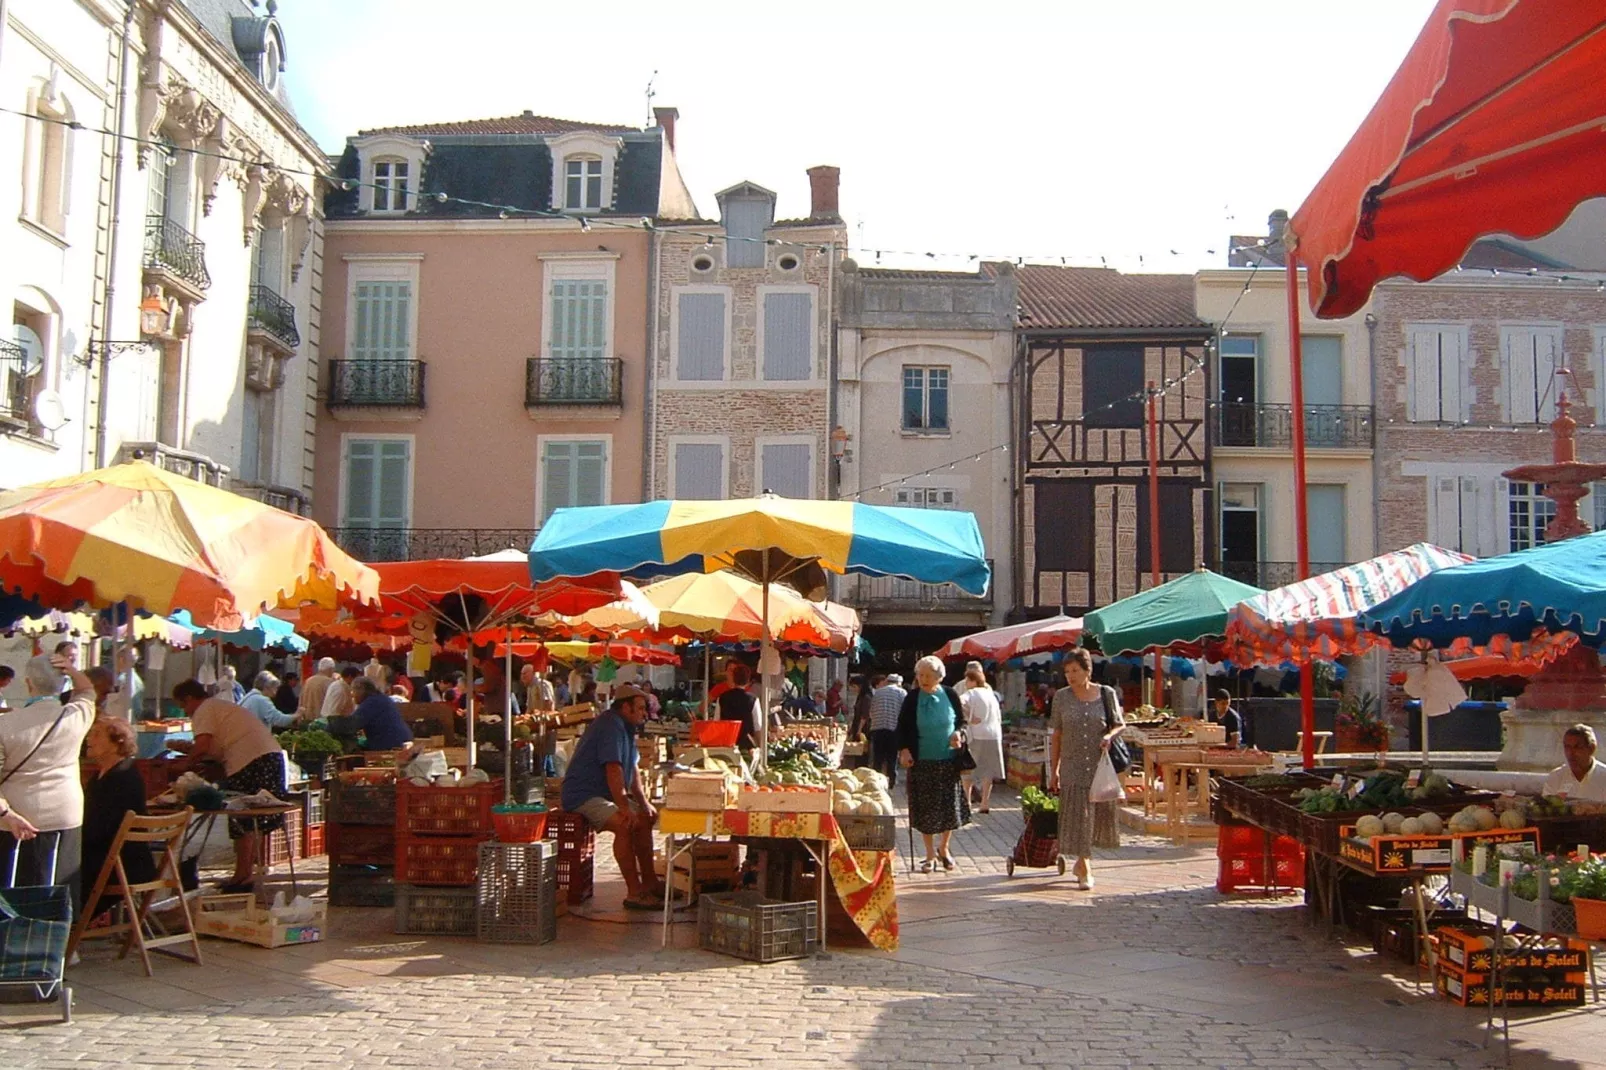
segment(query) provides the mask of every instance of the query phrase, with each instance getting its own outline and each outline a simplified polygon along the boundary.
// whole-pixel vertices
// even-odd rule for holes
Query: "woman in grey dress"
[[[1094,833],[1094,808],[1089,798],[1093,779],[1104,752],[1125,727],[1114,690],[1091,683],[1092,656],[1085,650],[1078,648],[1068,652],[1063,667],[1068,685],[1054,693],[1049,719],[1051,733],[1049,790],[1060,792],[1059,855],[1076,859],[1073,871],[1081,890],[1092,890],[1091,856]]]

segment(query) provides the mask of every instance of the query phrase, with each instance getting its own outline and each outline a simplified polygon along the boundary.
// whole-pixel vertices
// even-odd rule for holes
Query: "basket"
[[[595,834],[583,815],[562,811],[549,813],[547,837],[557,843],[557,862],[558,884],[566,903],[573,905],[589,899],[593,895],[594,872]]]
[[[732,747],[736,745],[742,728],[742,721],[700,720],[692,723],[690,740],[693,745],[708,747]]]
[[[352,907],[391,907],[394,900],[393,866],[331,866],[329,874],[328,900],[331,906]]]
[[[699,947],[760,963],[807,957],[815,948],[818,928],[818,907],[814,901],[789,903],[770,900],[752,892],[704,895],[700,900],[698,923]]]
[[[476,928],[477,896],[474,888],[417,887],[409,884],[397,884],[395,888],[395,932],[399,934],[442,935],[474,935]]]
[[[395,854],[396,880],[400,883],[442,886],[468,886],[475,884],[478,860],[478,848],[483,838],[473,837],[414,836],[398,835]]]
[[[393,816],[398,832],[405,834],[473,834],[489,832],[492,827],[491,806],[501,798],[503,788],[500,779],[465,787],[420,787],[403,781],[396,786],[396,808]]]
[[[332,823],[325,825],[325,844],[332,865],[393,865],[395,860],[396,836],[394,828],[387,826]]]
[[[338,778],[326,782],[325,810],[327,822],[334,823],[395,826],[397,818],[397,788],[394,781],[352,780]]]
[[[493,811],[491,815],[497,841],[506,844],[529,844],[544,840],[548,822],[548,813],[543,811],[501,812]]]
[[[896,849],[896,816],[866,816],[841,814],[835,815],[835,819],[842,832],[848,847],[855,850],[872,851],[890,851]]]
[[[483,843],[480,847],[477,893],[477,937],[483,941],[538,944],[552,942],[556,937],[557,847],[549,842],[511,844]]]

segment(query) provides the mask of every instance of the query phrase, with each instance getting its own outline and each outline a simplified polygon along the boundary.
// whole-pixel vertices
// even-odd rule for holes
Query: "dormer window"
[[[372,182],[373,212],[404,212],[409,208],[410,180],[409,164],[399,159],[383,159],[374,161]]]
[[[615,170],[623,142],[621,138],[594,131],[577,131],[550,138],[547,143],[553,165],[552,205],[555,210],[576,213],[602,212],[614,209]]]
[[[269,33],[262,59],[261,80],[265,88],[271,92],[277,91],[283,62],[282,48],[276,33]]]
[[[571,156],[565,162],[565,208],[589,211],[601,210],[603,204],[603,162],[599,156]]]

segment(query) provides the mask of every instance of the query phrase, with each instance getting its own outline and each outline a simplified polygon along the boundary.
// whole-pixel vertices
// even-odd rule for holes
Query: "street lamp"
[[[168,310],[155,287],[148,287],[139,308],[140,316],[140,333],[145,336],[160,336],[166,333],[170,318]]]

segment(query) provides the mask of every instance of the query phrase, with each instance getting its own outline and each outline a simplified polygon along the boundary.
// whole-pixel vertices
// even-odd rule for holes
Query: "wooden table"
[[[1159,765],[1168,832],[1174,843],[1181,844],[1187,815],[1194,813],[1208,813],[1210,808],[1210,776],[1212,772],[1229,775],[1252,774],[1270,766],[1269,758],[1246,760],[1225,756],[1182,761],[1163,759]],[[1190,797],[1190,782],[1197,787],[1197,794]]]
[[[267,818],[284,815],[301,808],[299,803],[283,803],[278,805],[211,811],[197,811],[185,835],[180,854],[184,856],[198,831],[202,836],[202,850],[219,816],[232,819]],[[290,873],[291,897],[295,898],[299,889],[294,863],[297,850],[291,842],[288,822],[278,830],[283,836]],[[259,897],[267,880],[267,868],[263,862],[263,853],[259,850],[253,861],[252,885]],[[180,807],[150,807],[153,813],[176,812]]]

